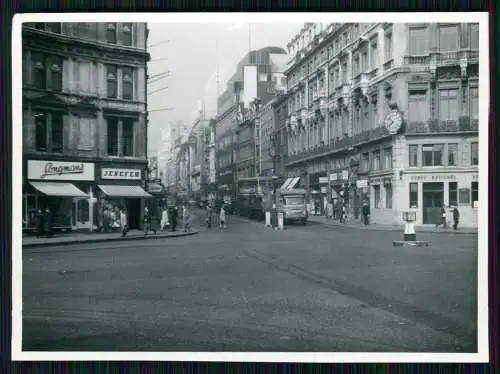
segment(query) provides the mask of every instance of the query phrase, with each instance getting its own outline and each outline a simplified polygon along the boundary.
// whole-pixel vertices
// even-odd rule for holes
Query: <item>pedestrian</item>
[[[211,203],[209,202],[207,205],[206,209],[207,215],[206,219],[207,227],[210,228],[212,227],[212,215],[213,211]]]
[[[340,223],[344,223],[346,222],[346,218],[347,210],[345,204],[342,204],[340,211]]]
[[[453,209],[453,229],[456,230],[458,229],[459,220],[460,214],[458,208],[455,206]]]
[[[161,217],[161,221],[160,226],[161,231],[163,231],[165,227],[169,227],[170,223],[169,225],[168,211],[166,207],[164,207],[162,211]]]
[[[190,223],[191,225],[191,220],[189,212],[187,208],[185,207],[184,206],[183,213],[184,231],[185,232],[187,232],[191,230]]]
[[[221,228],[227,228],[226,223],[226,211],[225,204],[223,203],[220,210],[219,221],[220,221],[219,226]]]
[[[363,204],[362,211],[364,223],[366,225],[370,224],[369,223],[369,221],[370,209],[367,202],[365,202]]]
[[[39,237],[43,237],[45,236],[44,223],[44,214],[42,210],[43,209],[38,209],[37,214],[37,233]]]
[[[128,231],[128,224],[127,213],[125,208],[122,208],[120,211],[120,225],[122,237],[124,237],[127,235]]]
[[[444,229],[445,228],[447,227],[446,218],[446,212],[445,205],[443,204],[440,210],[440,214],[436,224],[436,229],[442,225]]]
[[[45,211],[43,217],[43,219],[44,233],[46,237],[52,237],[52,214],[49,208],[47,207],[46,206]]]
[[[172,231],[174,232],[176,231],[178,216],[179,216],[178,211],[178,210],[177,206],[173,206],[171,213]]]
[[[151,213],[148,208],[149,207],[145,207],[144,210],[144,219],[143,217],[144,225],[144,235],[147,235],[149,231],[153,231],[155,235],[156,233],[156,229],[152,228],[151,225],[152,220]]]

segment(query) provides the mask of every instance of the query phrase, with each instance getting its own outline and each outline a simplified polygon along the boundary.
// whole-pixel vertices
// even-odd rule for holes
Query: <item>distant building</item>
[[[104,208],[126,207],[129,211],[131,229],[142,226],[141,216],[144,199],[148,195],[143,188],[146,176],[147,159],[146,78],[149,55],[146,49],[148,32],[146,23],[24,23],[22,32],[23,54],[23,213],[24,229],[30,230],[35,228],[34,211],[47,207],[52,210],[55,229],[94,230],[103,226]]]

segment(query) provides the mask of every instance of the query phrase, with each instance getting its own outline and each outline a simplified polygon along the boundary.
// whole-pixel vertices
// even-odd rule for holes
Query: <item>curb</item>
[[[343,225],[341,224],[333,224],[327,223],[320,221],[313,220],[309,221],[312,222],[323,225],[333,227],[338,227],[368,231],[375,231],[398,232],[403,232],[405,227],[397,228],[381,228],[375,227],[378,225],[372,225],[373,228],[368,229],[363,227],[352,226],[348,224]],[[478,235],[478,232],[464,231],[439,231],[419,230],[416,227],[416,231],[420,233],[442,234],[457,235]]]
[[[184,237],[188,236],[197,235],[199,231],[193,231],[191,232],[183,233],[179,233],[175,235],[170,235],[166,236],[158,235],[136,236],[132,237],[116,237],[103,239],[87,240],[75,240],[61,241],[50,243],[51,242],[39,243],[30,243],[21,245],[24,248],[47,247],[72,245],[83,244],[101,243],[108,242],[131,241],[143,240],[156,239],[163,239]]]

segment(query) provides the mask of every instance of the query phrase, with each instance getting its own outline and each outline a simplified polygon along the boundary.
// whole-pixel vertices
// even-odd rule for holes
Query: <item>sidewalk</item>
[[[359,221],[343,224],[336,220],[332,220],[328,219],[323,216],[309,216],[309,221],[323,224],[331,226],[337,226],[349,228],[366,230],[387,231],[404,232],[404,224],[378,224],[372,223],[368,225],[365,225]],[[436,229],[433,225],[415,225],[415,232],[432,233],[461,234],[477,235],[478,232],[477,228],[465,227],[459,228],[457,231],[450,227],[445,229],[441,228]]]
[[[110,242],[123,241],[154,239],[161,239],[194,235],[198,234],[198,231],[185,232],[181,230],[176,232],[168,231],[159,231],[155,234],[151,233],[144,236],[144,232],[139,230],[132,230],[123,238],[120,233],[81,233],[59,234],[51,238],[43,238],[27,236],[22,238],[22,242],[23,248],[28,248],[46,246],[57,246],[77,244]]]

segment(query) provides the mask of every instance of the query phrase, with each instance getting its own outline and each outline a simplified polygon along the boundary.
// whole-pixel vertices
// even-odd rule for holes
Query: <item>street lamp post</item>
[[[258,158],[258,162],[259,163],[255,162],[255,167],[257,179],[257,194],[260,190],[260,184],[261,162],[261,150],[262,146],[261,135],[260,112],[259,112],[261,100],[259,98],[255,98],[251,104],[253,106],[254,116],[253,120],[254,122],[254,127],[256,131],[258,139],[258,144],[259,148],[257,156]]]
[[[269,154],[272,160],[273,167],[272,170],[273,193],[273,207],[277,206],[276,205],[276,182],[278,178],[276,174],[276,157],[277,153],[275,148],[276,146],[276,136],[274,133],[270,135],[270,141]]]

